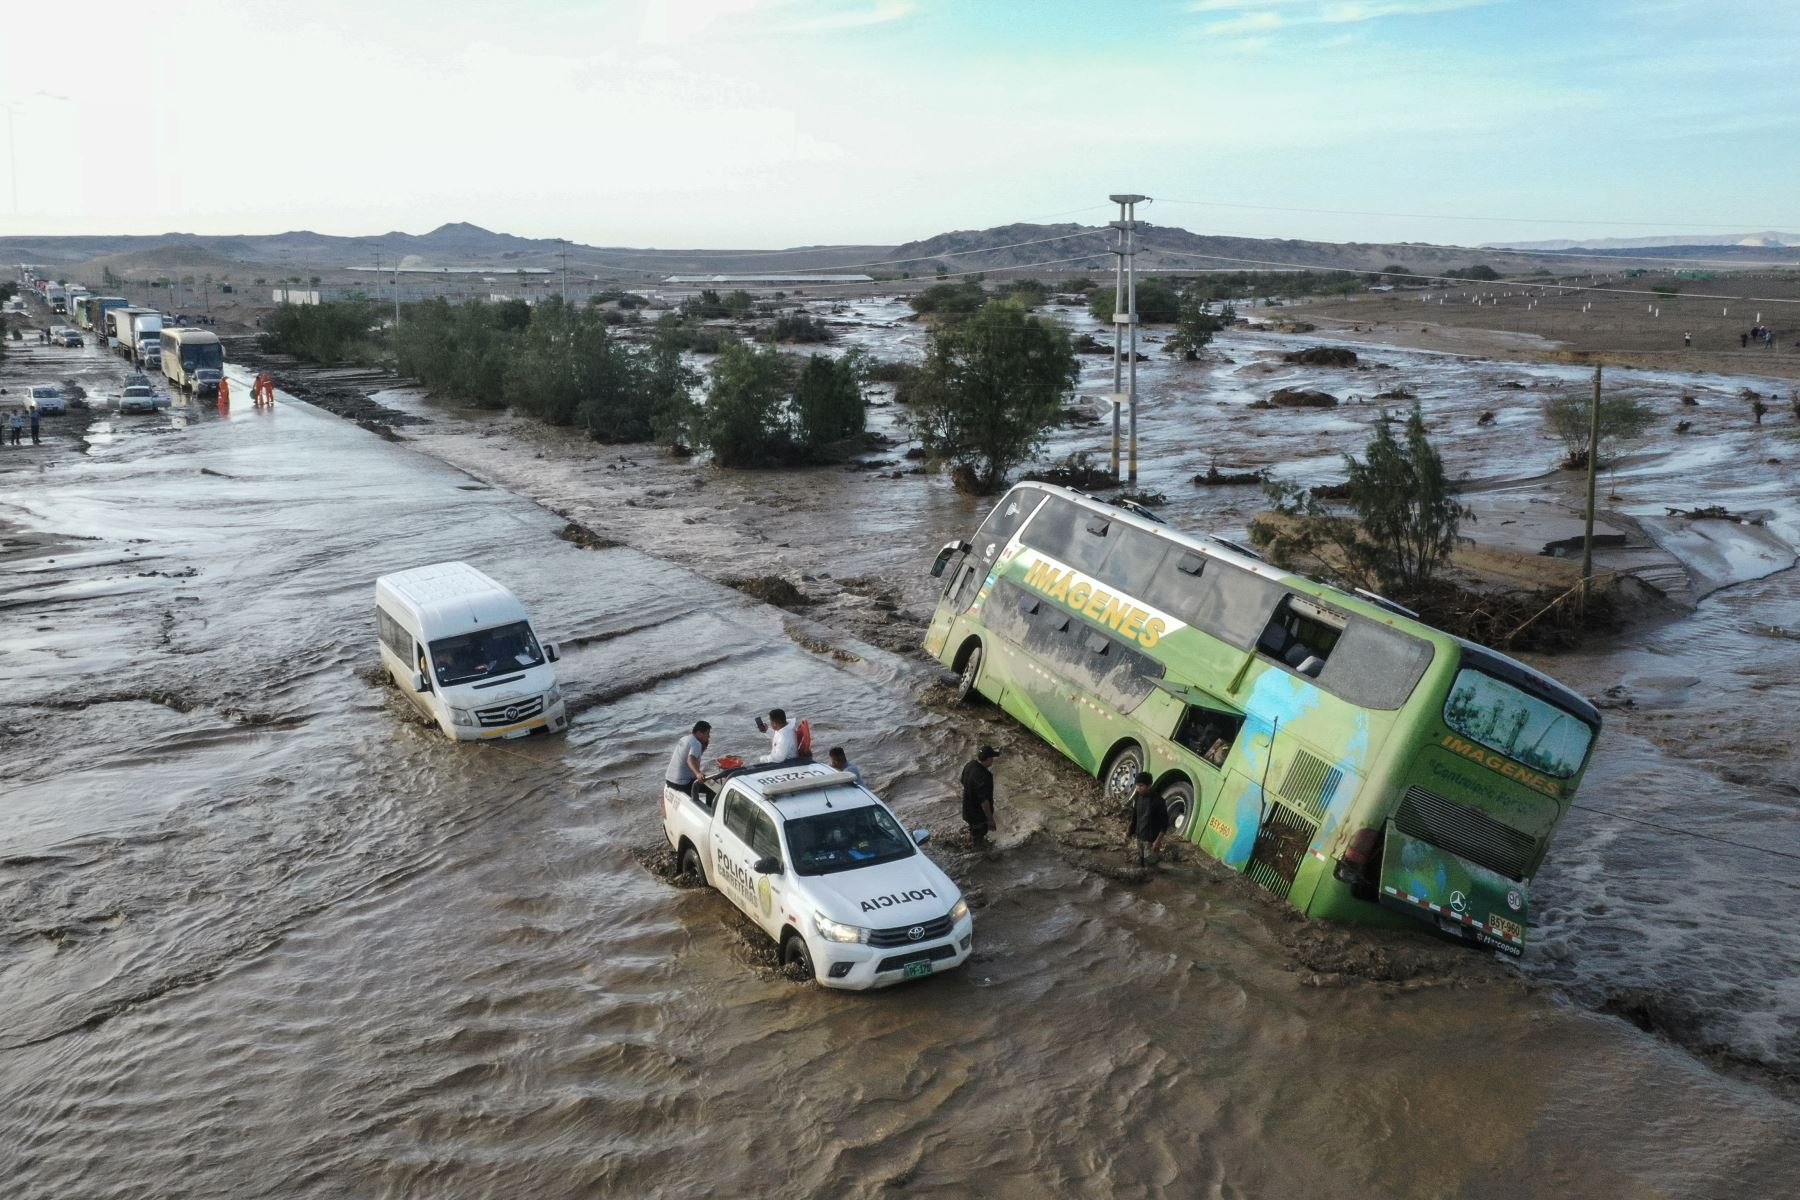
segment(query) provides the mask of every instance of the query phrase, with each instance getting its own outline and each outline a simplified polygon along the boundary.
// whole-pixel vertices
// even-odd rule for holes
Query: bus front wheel
[[[1136,744],[1128,743],[1115,752],[1106,770],[1103,792],[1106,797],[1122,805],[1128,802],[1134,789],[1136,776],[1145,769],[1143,752]]]
[[[976,695],[975,687],[979,676],[983,655],[982,647],[978,642],[968,652],[959,675],[955,695],[958,703],[970,703],[972,697]]]

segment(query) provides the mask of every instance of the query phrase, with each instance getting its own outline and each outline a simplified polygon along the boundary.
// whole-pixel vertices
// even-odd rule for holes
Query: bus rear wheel
[[[958,679],[955,696],[958,703],[972,703],[971,698],[977,695],[975,687],[978,680],[984,652],[978,642],[968,652]]]
[[[1185,781],[1175,781],[1164,787],[1161,793],[1167,807],[1170,834],[1177,839],[1185,839],[1195,806],[1194,788]]]
[[[1119,749],[1110,761],[1104,777],[1103,790],[1105,797],[1122,805],[1128,802],[1134,789],[1136,776],[1144,770],[1144,759],[1142,750],[1136,744],[1127,744]]]

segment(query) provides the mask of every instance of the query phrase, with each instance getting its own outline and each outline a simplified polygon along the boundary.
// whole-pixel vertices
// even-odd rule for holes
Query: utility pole
[[[1119,404],[1129,407],[1129,439],[1126,480],[1133,483],[1137,481],[1138,446],[1136,400],[1136,372],[1138,319],[1135,296],[1135,205],[1149,198],[1138,194],[1113,194],[1108,199],[1120,205],[1120,219],[1109,224],[1119,232],[1119,246],[1113,251],[1119,260],[1116,274],[1114,358],[1114,435],[1113,468],[1116,477],[1118,468],[1118,446]],[[1129,326],[1129,358],[1125,365],[1125,392],[1119,393],[1123,349],[1120,325]]]
[[[1601,364],[1595,363],[1587,456],[1586,505],[1581,590],[1581,601],[1584,609],[1589,599],[1593,570],[1592,560],[1596,499],[1597,465],[1599,440],[1599,413],[1601,393]]]
[[[567,263],[568,255],[566,247],[559,252],[562,270],[562,301],[566,307],[568,300],[568,267]]]
[[[1135,299],[1135,204],[1149,198],[1139,194],[1113,194],[1108,199],[1120,205],[1120,219],[1109,223],[1118,233],[1117,244],[1113,252],[1117,258],[1115,277],[1113,392],[1110,397],[1113,407],[1113,435],[1110,467],[1115,478],[1120,478],[1120,406],[1130,407],[1129,446],[1126,477],[1131,483],[1137,480],[1136,350],[1138,322]],[[1125,337],[1120,326],[1129,326],[1129,362],[1125,360]]]

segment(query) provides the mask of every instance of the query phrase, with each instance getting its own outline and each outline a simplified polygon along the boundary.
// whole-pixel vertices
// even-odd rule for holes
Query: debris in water
[[[801,591],[797,586],[780,576],[771,574],[758,576],[726,576],[719,581],[725,585],[768,604],[791,610],[808,606],[814,603],[814,599]]]

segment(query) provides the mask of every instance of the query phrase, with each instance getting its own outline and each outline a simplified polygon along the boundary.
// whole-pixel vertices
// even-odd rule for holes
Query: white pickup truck
[[[851,775],[817,764],[753,767],[713,781],[718,795],[711,808],[664,784],[662,810],[665,832],[684,873],[698,873],[776,941],[784,964],[798,964],[823,986],[854,990],[880,987],[958,967],[972,949],[972,919],[960,892],[941,869],[917,848],[929,835],[924,829],[908,834],[890,810]]]

